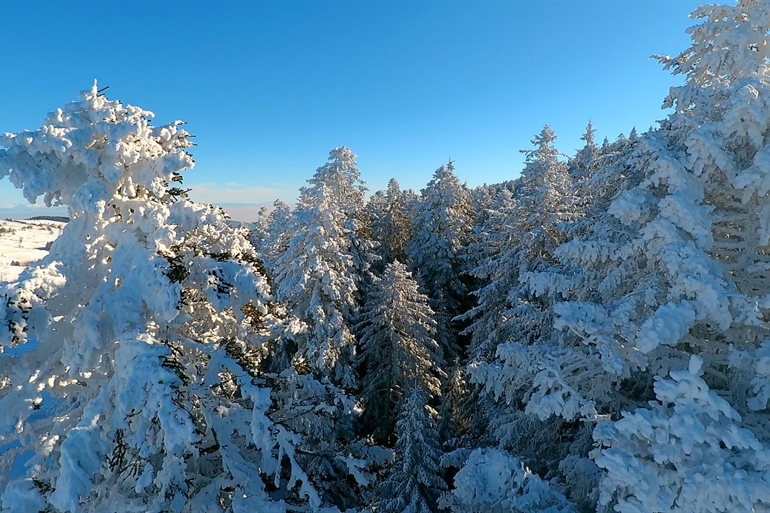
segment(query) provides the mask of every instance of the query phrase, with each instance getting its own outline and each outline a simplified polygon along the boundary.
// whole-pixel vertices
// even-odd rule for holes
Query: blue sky
[[[636,126],[641,132],[665,115],[659,108],[669,87],[680,82],[647,57],[654,53],[676,54],[687,46],[688,13],[703,2],[686,0],[330,1],[121,1],[3,1],[0,46],[4,48],[0,86],[0,133],[37,128],[47,113],[68,102],[98,78],[100,86],[110,85],[108,96],[155,112],[157,123],[183,118],[196,136],[196,167],[184,177],[194,199],[222,204],[271,201],[278,196],[290,202],[334,146],[347,145],[358,155],[360,171],[372,190],[382,188],[392,176],[404,187],[420,190],[438,166],[453,158],[458,176],[472,186],[515,178],[523,165],[520,150],[530,147],[530,140],[547,122],[557,132],[559,149],[570,155],[580,144],[579,138],[590,118],[600,136],[612,139]],[[0,182],[0,207],[23,203],[21,192]]]

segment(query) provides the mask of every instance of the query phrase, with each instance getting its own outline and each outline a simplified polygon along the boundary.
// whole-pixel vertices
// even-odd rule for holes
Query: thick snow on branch
[[[658,378],[654,387],[657,401],[650,401],[650,408],[642,408],[633,413],[624,412],[622,420],[601,424],[594,430],[594,439],[602,446],[593,453],[597,465],[607,471],[601,483],[601,504],[615,503],[614,510],[625,513],[638,513],[654,511],[754,511],[770,507],[770,451],[749,431],[741,427],[741,417],[726,401],[710,390],[701,377],[702,358],[692,355],[687,371],[671,371],[669,379]]]

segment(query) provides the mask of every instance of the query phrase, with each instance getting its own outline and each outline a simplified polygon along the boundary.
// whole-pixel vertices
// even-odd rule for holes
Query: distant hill
[[[63,216],[37,216],[26,219],[32,221],[50,221],[66,223],[69,221],[69,217]]]

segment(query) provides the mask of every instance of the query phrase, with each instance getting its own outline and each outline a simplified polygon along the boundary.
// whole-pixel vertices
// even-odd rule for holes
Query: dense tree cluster
[[[556,150],[556,134],[547,126],[534,137],[519,178],[470,190],[457,178],[452,161],[440,167],[420,194],[402,190],[396,181],[368,196],[351,150],[337,147],[301,190],[295,206],[278,201],[248,230],[228,222],[223,210],[191,202],[178,182],[191,165],[189,134],[177,123],[153,127],[150,112],[109,100],[95,86],[76,101],[50,114],[39,130],[0,137],[0,176],[8,176],[28,200],[67,206],[72,218],[46,258],[30,266],[16,282],[2,284],[0,349],[14,348],[0,362],[0,490],[4,512],[340,512],[543,512],[762,511],[770,509],[770,67],[770,1],[740,0],[736,5],[699,7],[690,47],[677,56],[657,58],[685,81],[664,100],[671,113],[657,127],[597,145],[592,123],[584,130],[584,147],[568,158]]]

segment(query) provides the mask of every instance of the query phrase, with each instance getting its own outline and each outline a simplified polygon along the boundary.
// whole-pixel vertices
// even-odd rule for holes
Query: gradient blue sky
[[[4,0],[0,12],[4,21],[0,45],[4,49],[0,85],[0,133],[37,128],[47,113],[67,102],[98,78],[100,86],[110,85],[107,96],[154,111],[158,123],[183,118],[196,136],[196,167],[184,177],[194,199],[219,203],[272,202],[277,196],[290,202],[334,146],[347,145],[359,156],[359,166],[372,191],[383,187],[394,176],[405,188],[422,189],[436,168],[452,157],[458,176],[472,186],[517,177],[523,163],[519,149],[527,149],[533,136],[547,123],[557,132],[559,150],[570,155],[581,144],[579,138],[590,118],[601,137],[612,139],[636,126],[641,132],[665,115],[659,108],[669,87],[680,82],[647,57],[654,53],[676,54],[689,44],[684,30],[693,23],[687,16],[701,2],[688,0],[328,1],[127,1]],[[0,207],[23,203],[21,192],[0,182]]]

